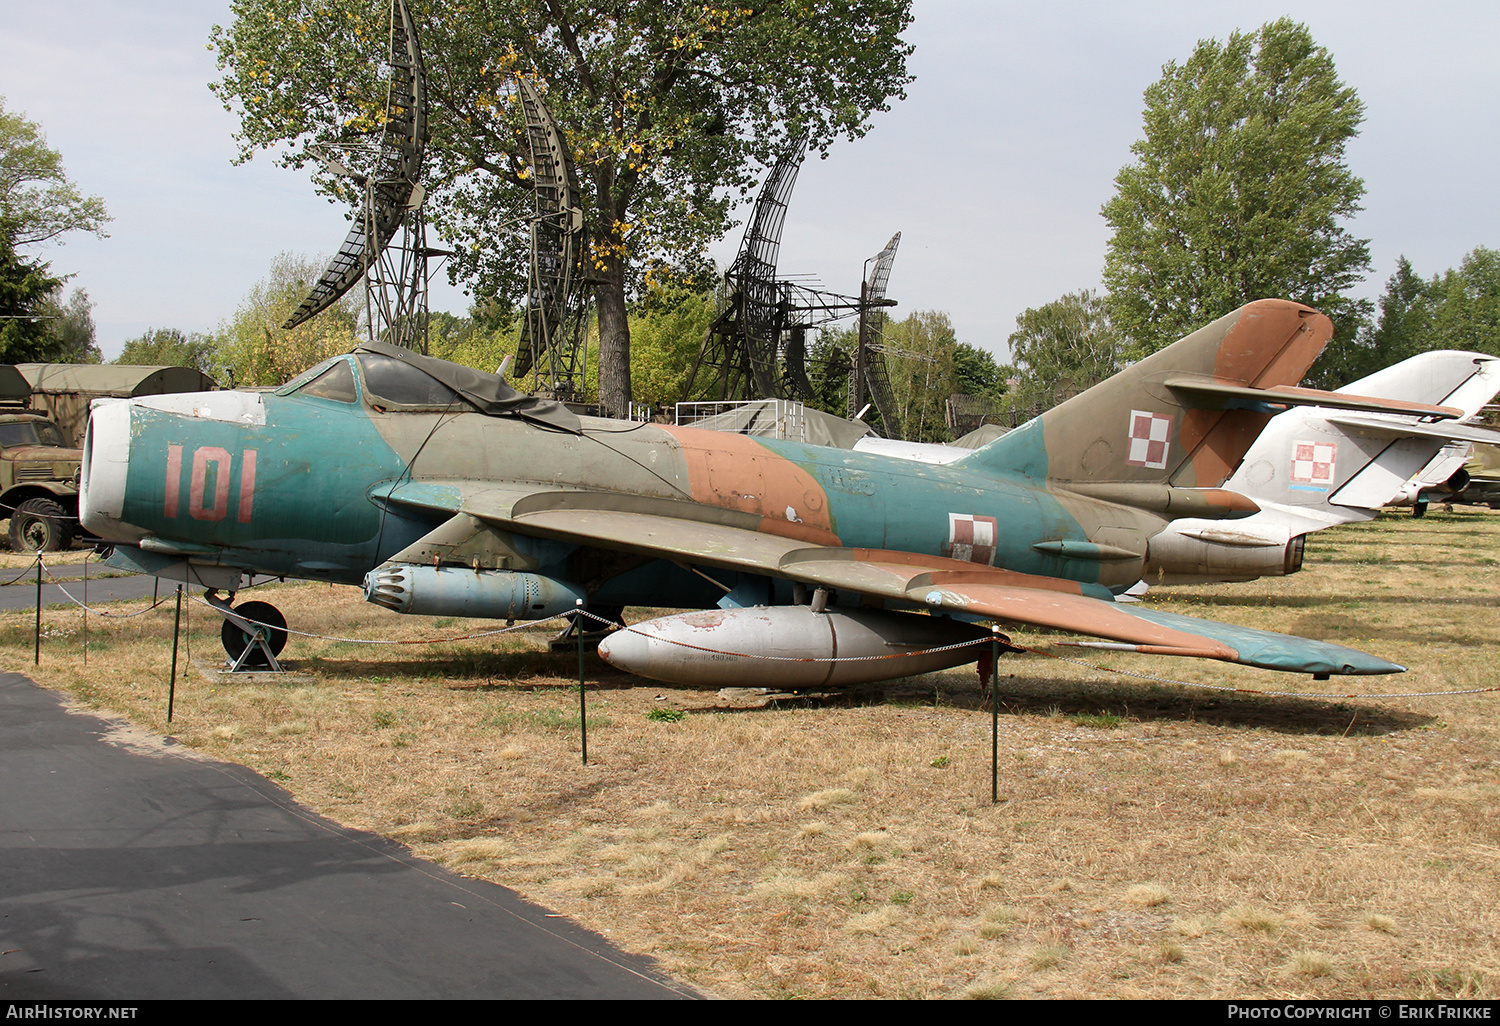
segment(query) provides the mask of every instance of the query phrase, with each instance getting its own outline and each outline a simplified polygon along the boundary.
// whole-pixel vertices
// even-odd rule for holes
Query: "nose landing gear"
[[[229,672],[271,671],[280,673],[283,669],[276,658],[285,646],[288,637],[285,618],[275,606],[264,602],[252,601],[231,607],[233,596],[221,597],[216,590],[209,590],[205,597],[224,619],[220,638],[231,661]]]

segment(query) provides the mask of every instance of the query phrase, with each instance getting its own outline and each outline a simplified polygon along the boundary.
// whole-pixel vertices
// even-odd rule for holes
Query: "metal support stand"
[[[586,693],[584,667],[584,622],[583,602],[580,598],[575,604],[574,622],[577,629],[577,645],[580,710],[580,731],[582,758],[582,764],[587,766]]]
[[[268,642],[269,628],[253,623],[232,611],[229,600],[211,590],[205,593],[205,598],[225,620],[242,630],[250,640],[229,666],[228,672],[284,672]],[[267,665],[246,669],[245,665],[257,650],[264,655]]]

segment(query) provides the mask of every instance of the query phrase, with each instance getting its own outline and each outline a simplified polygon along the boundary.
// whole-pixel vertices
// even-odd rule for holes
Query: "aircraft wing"
[[[391,500],[473,516],[510,531],[650,556],[700,567],[731,569],[877,597],[905,605],[1108,639],[1118,648],[1149,654],[1193,656],[1291,672],[1318,674],[1373,674],[1403,672],[1403,666],[1335,644],[1182,616],[1114,601],[1106,588],[1067,580],[1029,575],[958,560],[901,551],[846,548],[768,533],[752,525],[762,518],[721,510],[713,521],[678,516],[704,507],[658,501],[655,509],[619,510],[620,496],[588,492],[481,488],[425,483],[395,489]],[[469,493],[453,502],[459,489]]]

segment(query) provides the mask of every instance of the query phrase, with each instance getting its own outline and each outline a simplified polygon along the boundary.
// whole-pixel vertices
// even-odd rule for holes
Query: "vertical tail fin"
[[[955,464],[1030,476],[1063,483],[1169,484],[1182,487],[1216,487],[1230,475],[1274,412],[1262,403],[1231,398],[1213,404],[1169,389],[1167,379],[1187,377],[1229,386],[1263,389],[1297,384],[1332,336],[1332,321],[1312,308],[1285,300],[1261,300],[1243,306],[1025,424]]]
[[[1466,425],[1424,423],[1415,417],[1394,415],[1347,415],[1337,411],[1312,407],[1291,410],[1276,418],[1256,442],[1227,486],[1262,503],[1316,511],[1331,522],[1367,518],[1370,513],[1352,514],[1346,510],[1377,510],[1397,496],[1405,483],[1435,459],[1452,438],[1464,438]],[[1440,405],[1460,410],[1465,417],[1473,416],[1500,391],[1500,359],[1474,352],[1435,351],[1421,354],[1338,389],[1340,393]]]

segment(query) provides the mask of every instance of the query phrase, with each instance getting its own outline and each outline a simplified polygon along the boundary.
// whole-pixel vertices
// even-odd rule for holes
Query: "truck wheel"
[[[71,545],[74,521],[60,505],[50,499],[34,498],[22,502],[10,517],[9,539],[12,550],[19,552],[44,552],[64,549]]]

